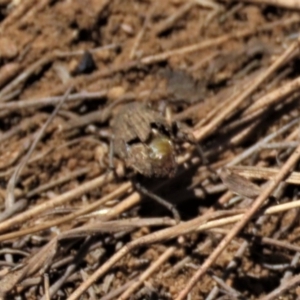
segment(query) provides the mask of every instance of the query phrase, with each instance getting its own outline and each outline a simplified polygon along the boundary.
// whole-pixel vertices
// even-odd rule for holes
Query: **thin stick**
[[[158,54],[145,57],[141,59],[140,63],[147,65],[163,61],[167,59],[172,56],[178,55],[182,55],[202,50],[220,45],[232,39],[244,38],[245,37],[255,33],[256,32],[261,32],[266,30],[270,30],[274,28],[274,26],[282,26],[284,22],[280,21],[276,21],[268,24],[259,28],[253,28],[242,30],[232,34],[223,35],[220,37],[215,38],[206,40],[199,43],[177,49],[168,51]],[[293,23],[299,21],[299,17],[294,17],[286,20],[287,24]]]
[[[249,166],[237,166],[229,168],[229,170],[233,171],[234,174],[237,174],[243,177],[254,179],[267,180],[271,179],[281,170],[273,168],[268,168]],[[284,181],[291,184],[300,185],[300,172],[292,172]],[[298,143],[297,147],[300,144]]]
[[[259,299],[262,300],[268,300],[279,299],[281,294],[282,294],[286,291],[294,287],[299,284],[300,280],[300,274],[297,275],[291,278],[289,278],[289,280],[284,281],[279,287],[267,295]]]
[[[26,197],[29,198],[35,195],[39,194],[56,186],[67,182],[74,178],[81,176],[89,172],[91,170],[88,168],[82,168],[80,169],[79,169],[64,175],[55,180],[49,182],[39,186],[36,188],[26,193]]]
[[[45,300],[50,300],[51,298],[50,299],[49,284],[49,278],[48,274],[44,274],[44,291],[45,295],[44,293]]]
[[[55,53],[57,57],[62,58],[74,56],[81,56],[87,51],[85,50],[81,50],[69,51],[63,52],[59,50],[58,49]],[[122,45],[114,44],[109,44],[101,47],[94,48],[88,49],[88,52],[93,53],[102,52],[100,51],[115,49],[121,46]]]
[[[50,300],[53,296],[71,275],[76,269],[86,255],[91,245],[92,238],[91,237],[87,237],[84,242],[81,246],[77,254],[69,264],[64,273],[49,289],[49,298]],[[40,299],[41,300],[47,300],[45,296]]]
[[[24,27],[28,24],[29,20],[33,19],[35,15],[42,11],[47,5],[48,7],[49,2],[51,2],[51,0],[38,0],[40,1],[36,1],[35,5],[33,7],[20,17],[21,18],[16,21],[18,22],[20,27]]]
[[[267,143],[279,135],[288,130],[293,126],[297,124],[298,126],[300,118],[298,118],[293,120],[292,121],[285,125],[277,131],[269,135],[249,148],[245,151],[238,155],[231,161],[225,166],[229,167],[237,164],[244,160],[254,153],[255,151],[259,150],[261,146]]]
[[[262,190],[261,194],[255,200],[250,208],[245,214],[241,220],[237,223],[219,244],[217,247],[198,270],[193,276],[186,286],[176,299],[177,300],[183,300],[187,295],[193,287],[206,272],[208,269],[221,254],[228,245],[232,240],[243,228],[256,212],[262,204],[276,188],[278,185],[286,176],[297,162],[300,156],[300,145],[290,157],[281,169],[274,179],[266,188]]]
[[[261,5],[265,4],[269,5],[282,7],[292,9],[300,9],[300,2],[297,0],[240,0],[238,1],[245,2],[253,3],[257,4],[261,4]]]
[[[299,142],[293,141],[283,141],[281,142],[276,142],[270,143],[263,145],[262,145],[261,149],[285,149],[294,148],[298,146]]]
[[[107,294],[99,299],[100,300],[110,300],[114,299],[119,295],[125,290],[133,284],[137,279],[138,278],[136,278],[127,282],[123,285],[117,288],[115,288],[112,290]]]
[[[75,86],[80,85],[84,80],[85,84],[91,83],[96,81],[102,78],[110,76],[118,72],[129,70],[138,66],[142,64],[149,65],[154,64],[158,62],[164,61],[170,57],[177,55],[182,55],[202,50],[221,45],[222,44],[233,39],[246,37],[255,33],[272,30],[277,26],[282,27],[297,23],[300,21],[299,17],[292,16],[292,17],[283,21],[282,20],[273,22],[261,27],[257,28],[242,30],[237,32],[233,34],[224,35],[220,37],[206,40],[206,41],[195,44],[177,49],[168,51],[158,54],[145,57],[140,60],[131,61],[123,64],[118,64],[109,68],[93,73],[95,74],[88,75],[83,78],[80,77],[76,78],[72,81]],[[60,94],[65,88],[64,84],[56,89],[52,91],[52,94]]]
[[[209,124],[202,128],[198,130],[194,133],[196,139],[199,141],[205,138],[214,130],[234,111],[238,108],[244,100],[248,97],[268,78],[284,63],[290,58],[299,45],[298,40],[297,42],[292,43],[288,49],[269,67],[266,71],[259,75],[257,79],[247,88],[241,92],[240,96],[239,96],[220,112],[220,114],[215,117]]]
[[[270,245],[283,248],[289,250],[298,252],[300,251],[300,247],[287,242],[288,241],[280,241],[274,238],[262,237],[261,239],[261,243],[264,244]]]
[[[245,252],[249,245],[249,242],[245,239],[241,245],[234,255],[233,259],[228,263],[223,276],[223,280],[226,280],[229,276],[232,271],[237,268],[238,264],[238,261],[240,261],[244,255]],[[207,300],[211,300],[215,299],[219,292],[219,290],[218,286],[215,286],[210,292],[206,299]],[[265,222],[266,218],[265,216],[262,216],[258,218],[259,219],[255,222],[255,226],[253,229],[253,233],[257,233],[257,227],[259,227]]]
[[[178,9],[176,11],[173,15],[170,16],[160,24],[159,25],[155,32],[156,35],[159,35],[173,27],[176,22],[177,22],[186,14],[192,9],[192,7],[196,5],[196,2],[194,1],[188,1],[184,4]]]
[[[237,291],[228,285],[220,278],[214,275],[212,277],[216,282],[219,285],[225,290],[230,297],[231,300],[236,300],[240,299],[242,295]]]
[[[6,28],[12,24],[15,23],[15,24],[19,22],[16,21],[23,16],[27,11],[31,9],[31,8],[38,1],[34,0],[26,0],[21,2],[20,2],[18,6],[5,18],[1,24],[0,29],[1,34],[3,34],[5,29]]]
[[[31,65],[24,71],[0,91],[0,102],[3,102],[4,96],[10,92],[17,88],[17,86],[23,82],[30,76],[39,68],[49,63],[53,60],[55,56],[52,54],[48,54],[50,55],[46,55],[39,60],[35,62]]]
[[[60,195],[53,199],[44,203],[37,205],[18,215],[4,222],[0,223],[0,232],[2,232],[9,229],[13,226],[20,224],[47,210],[63,204],[67,202],[76,197],[79,197],[85,193],[93,189],[101,187],[105,183],[110,182],[113,178],[113,174],[111,173],[108,175],[102,175],[79,186],[61,195]],[[0,236],[0,239],[4,237]]]
[[[92,285],[88,290],[89,298],[91,300],[96,300],[99,298],[97,298],[95,289]],[[80,272],[83,280],[86,280],[88,278],[88,274],[82,269],[81,268]],[[78,267],[79,264],[76,260],[77,266],[74,268]],[[45,299],[40,299],[43,300]]]
[[[232,216],[211,221],[208,222],[203,225],[200,225],[197,229],[197,231],[204,231],[210,229],[224,226],[241,220],[244,216],[244,214],[237,214],[239,215]],[[298,208],[300,207],[300,200],[296,200],[298,201],[294,201],[269,207],[269,208],[264,211],[264,215],[270,215],[286,211],[291,209]]]
[[[1,87],[18,74],[21,68],[20,64],[15,62],[16,63],[8,63],[4,65],[4,66],[0,68],[0,87]]]
[[[266,209],[264,213],[268,215],[277,213],[293,209],[294,208],[299,208],[300,206],[300,200],[295,200],[297,201],[293,201],[286,203],[277,205],[269,207],[270,208]]]
[[[16,231],[8,234],[0,235],[0,241],[3,241],[15,238],[50,228],[72,220],[82,215],[89,213],[105,203],[106,202],[117,197],[118,197],[128,190],[131,186],[130,182],[125,183],[111,193],[103,197],[97,201],[77,211],[59,219],[47,222],[31,228]],[[74,194],[73,190],[57,197],[55,200],[55,205],[61,204],[68,200],[72,199],[75,196],[79,196],[85,192],[104,184],[104,183],[103,176],[95,179],[83,188],[81,185]],[[11,224],[22,222],[23,219],[27,220],[29,218],[37,214],[37,213],[45,211],[48,208],[52,208],[47,205],[40,205],[36,211],[34,208],[29,211],[29,213],[25,212],[19,216],[12,218],[13,222],[11,222],[11,219],[6,222],[0,223],[0,227],[5,228],[12,226]],[[14,221],[17,220],[18,222]]]
[[[63,104],[65,100],[69,95],[72,89],[72,87],[70,87],[67,91],[64,96],[58,104],[57,106],[37,134],[29,150],[19,165],[18,165],[10,179],[7,186],[7,192],[5,201],[6,205],[6,208],[11,207],[15,201],[14,190],[20,174],[24,168],[33,152],[45,132],[45,131],[52,121],[57,114],[59,110]]]
[[[138,280],[133,283],[118,299],[119,300],[125,300],[129,298],[133,293],[135,291],[142,285],[144,281],[152,275],[156,270],[159,267],[171,256],[172,256],[176,249],[175,247],[169,247],[157,260],[153,262],[153,263],[149,268],[144,271],[142,275],[138,278]]]
[[[257,100],[247,109],[243,112],[243,116],[255,111],[266,106],[271,105],[277,102],[283,98],[300,89],[300,77],[298,77],[293,80],[292,80],[285,84],[261,97],[261,98]]]
[[[296,269],[296,268],[298,264],[298,262],[300,258],[300,252],[297,252],[293,257],[292,261],[291,261],[289,270],[286,271],[283,276],[281,280],[281,283],[288,280],[293,276],[293,271],[291,270]]]
[[[28,204],[27,200],[23,199],[21,199],[19,200],[12,205],[14,206],[12,206],[0,213],[0,222],[1,222],[9,218],[14,215],[18,212],[24,209]]]
[[[104,216],[103,217],[104,220],[108,219],[113,218],[119,215],[125,211],[129,209],[140,202],[141,200],[141,196],[138,192],[134,192],[125,199],[115,206],[109,210],[109,212]]]
[[[150,10],[147,14],[141,29],[137,35],[134,42],[133,46],[130,52],[129,59],[131,59],[131,60],[135,58],[137,49],[138,48],[143,37],[150,22],[151,17],[154,11],[156,6],[154,2],[154,5],[152,5]]]
[[[101,266],[84,282],[69,296],[68,300],[76,300],[97,280],[123,257],[133,249],[152,243],[159,241],[172,239],[173,238],[193,231],[197,228],[202,224],[214,216],[215,217],[226,214],[226,212],[214,212],[214,213],[201,216],[187,222],[183,222],[170,228],[164,229],[157,232],[152,233],[137,239],[129,243],[122,248]]]
[[[54,105],[58,104],[65,95],[61,95],[63,96],[49,97],[39,99],[35,99],[33,100],[29,99],[14,101],[6,103],[0,103],[0,110],[6,110],[8,111],[12,110],[14,111],[26,108],[39,107],[41,107],[49,105]],[[88,92],[84,91],[70,95],[69,96],[65,101],[66,102],[71,102],[80,100],[85,99],[96,99],[105,97],[107,93],[107,91],[103,90],[105,91],[95,92]]]

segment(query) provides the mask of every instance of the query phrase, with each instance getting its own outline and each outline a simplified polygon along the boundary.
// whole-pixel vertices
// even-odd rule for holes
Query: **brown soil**
[[[175,205],[183,221],[190,221],[209,212],[232,210],[232,215],[240,213],[237,209],[248,209],[252,202],[246,199],[232,204],[232,199],[237,199],[211,170],[219,170],[253,145],[299,116],[298,85],[289,93],[252,110],[253,103],[280,86],[285,87],[300,74],[297,49],[218,123],[213,122],[275,62],[298,37],[300,21],[299,11],[273,6],[230,1],[189,3],[182,0],[152,1],[60,0],[26,0],[20,1],[0,0],[0,201],[1,205],[0,224],[0,296],[10,299],[47,299],[47,290],[53,299],[66,299],[124,246],[133,247],[94,279],[90,287],[85,286],[80,299],[118,299],[145,270],[169,251],[169,256],[128,295],[128,299],[176,299],[199,268],[233,226],[233,223],[198,232],[192,229],[143,243],[142,238],[175,225],[171,212],[144,196],[141,201],[130,185],[98,206],[78,216],[73,215],[133,180]],[[187,299],[297,299],[300,293],[297,283],[285,289],[281,286],[284,278],[299,273],[298,254],[300,250],[298,210],[294,208],[271,216],[256,215],[222,253],[192,289]],[[126,168],[118,157],[114,156],[115,175],[108,169],[112,120],[120,113],[122,105],[131,101],[142,101],[178,125],[173,142],[176,149],[178,166],[175,178],[147,178],[134,174],[135,168]],[[284,147],[259,148],[238,165],[281,169],[296,145]],[[292,201],[298,197],[298,182],[281,187],[279,195],[264,203],[264,207]],[[296,124],[269,142],[273,143],[297,141],[298,133]],[[192,145],[178,135],[194,135],[203,149],[208,162],[204,165]],[[63,104],[28,157],[30,148],[61,98]],[[254,172],[252,176],[261,187],[270,176],[261,177]],[[282,289],[274,298],[266,297],[277,288]],[[63,96],[70,89],[70,99]]]

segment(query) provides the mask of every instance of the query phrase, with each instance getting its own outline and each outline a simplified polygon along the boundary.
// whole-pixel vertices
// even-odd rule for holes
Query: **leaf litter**
[[[298,173],[299,123],[299,8],[294,1],[181,1],[107,1],[99,0],[85,1],[7,1],[1,1],[0,74],[0,179],[0,240],[1,244],[0,293],[2,298],[13,299],[100,299],[219,299],[296,299],[299,295],[299,217]],[[141,182],[151,193],[168,201],[180,213],[181,219],[177,224],[170,212],[135,190],[129,174],[133,170],[141,174]],[[138,154],[157,149],[166,141],[171,141],[172,159],[165,164],[154,167],[149,161],[138,158]],[[172,139],[170,125],[179,121],[178,134],[183,127],[197,143]],[[109,150],[114,134],[114,172],[110,170]],[[196,151],[199,144],[205,153],[203,157]],[[127,109],[125,124],[121,115]]]

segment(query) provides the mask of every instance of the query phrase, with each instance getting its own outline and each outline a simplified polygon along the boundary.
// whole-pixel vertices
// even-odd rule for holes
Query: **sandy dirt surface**
[[[299,46],[300,12],[296,2],[287,8],[289,1],[254,1],[112,0],[26,0],[20,1],[0,0],[0,297],[4,299],[193,299],[296,299],[300,298],[299,281],[299,214],[298,205],[300,177],[297,160],[283,177],[274,192],[270,191],[247,222],[215,259],[208,261],[222,240],[249,211],[254,201],[269,186],[265,183],[280,173],[299,142]],[[117,135],[113,128],[124,106],[134,101],[156,112],[150,117],[130,111],[133,122],[119,125]],[[140,156],[147,161],[150,149],[165,157],[145,176],[135,173],[142,169]],[[175,173],[170,151],[176,155],[176,176],[155,178],[155,174]],[[173,206],[170,210],[150,199],[159,196]],[[110,140],[117,137],[116,145],[124,148],[113,151]],[[198,279],[195,274],[205,263],[207,267]],[[173,221],[174,209],[180,214],[180,222]],[[284,205],[275,212],[271,212],[274,205]],[[155,166],[149,159],[147,167]],[[189,289],[192,277],[196,281]]]

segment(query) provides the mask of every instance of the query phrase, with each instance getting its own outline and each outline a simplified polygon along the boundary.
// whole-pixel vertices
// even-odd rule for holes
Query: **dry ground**
[[[300,242],[298,198],[300,179],[297,148],[299,139],[299,100],[300,74],[299,53],[300,5],[295,1],[254,1],[114,0],[0,0],[0,235],[0,296],[9,299],[238,299],[298,299]],[[192,145],[176,141],[178,169],[174,179],[139,178],[142,184],[176,206],[183,221],[176,226],[171,213],[133,190],[129,176],[133,170],[123,168],[121,160],[114,160],[118,177],[109,170],[108,158],[112,119],[117,115],[121,106],[130,101],[143,101],[162,113],[168,112],[172,120],[191,132],[202,147],[208,162],[204,164]],[[220,243],[226,235],[228,246],[221,252]],[[204,263],[203,274],[196,273]]]

